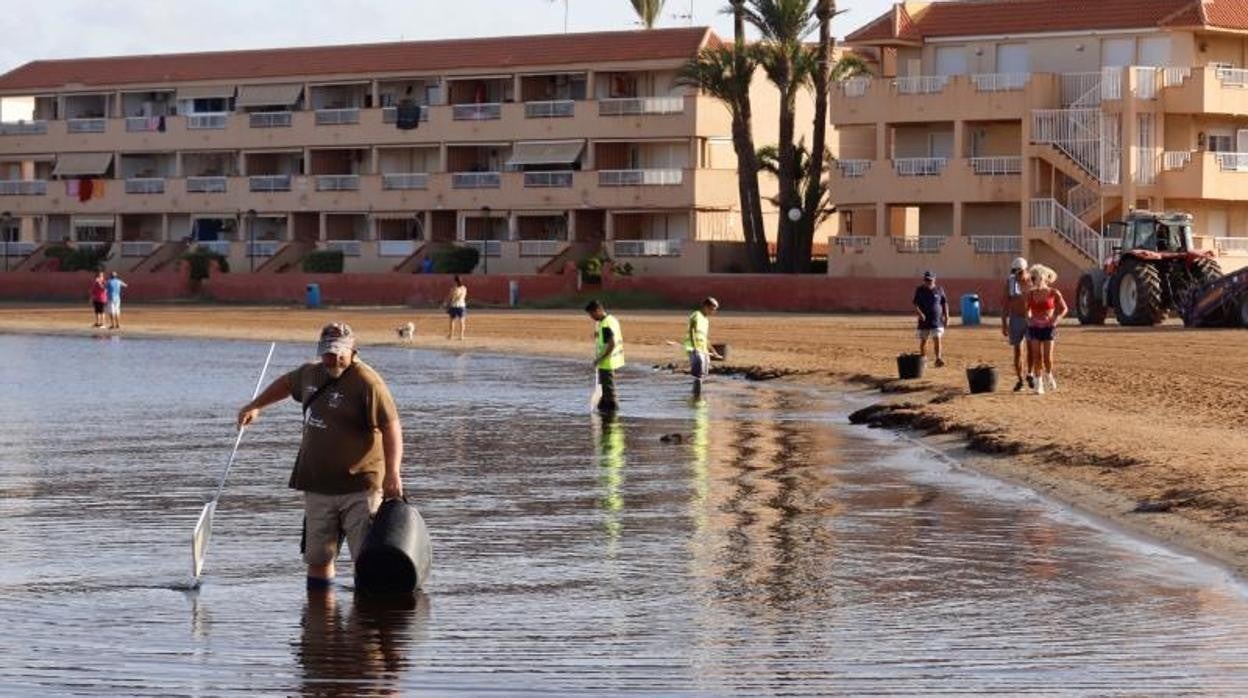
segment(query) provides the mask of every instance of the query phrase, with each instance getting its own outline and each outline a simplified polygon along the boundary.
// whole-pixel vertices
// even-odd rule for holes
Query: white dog
[[[404,341],[412,341],[415,333],[415,326],[413,322],[408,322],[403,325],[395,329],[399,338]]]

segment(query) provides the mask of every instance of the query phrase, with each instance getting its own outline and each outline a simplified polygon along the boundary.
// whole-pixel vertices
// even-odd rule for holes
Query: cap
[[[935,275],[932,271],[928,270],[923,273],[923,280],[932,279],[936,279]]]
[[[318,355],[323,355],[328,353],[339,355],[348,354],[355,350],[356,344],[354,335],[349,325],[342,323],[331,323],[322,328],[318,345]]]
[[[1013,259],[1011,266],[1011,271],[1016,271],[1025,270],[1027,267],[1027,259],[1020,257]]]
[[[719,302],[713,297],[708,297],[703,300],[703,305],[708,305],[716,309],[720,308],[719,307]]]

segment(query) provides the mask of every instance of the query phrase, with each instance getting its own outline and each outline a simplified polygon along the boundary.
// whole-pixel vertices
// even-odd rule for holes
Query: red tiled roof
[[[956,0],[945,2],[917,3],[896,6],[887,13],[845,38],[848,43],[861,43],[943,37],[1151,28],[1165,26],[1208,26],[1232,29],[1248,29],[1248,0]]]
[[[151,84],[217,80],[259,80],[284,77],[403,73],[417,74],[460,69],[505,69],[520,66],[544,66],[661,60],[680,60],[692,57],[714,34],[707,28],[686,28],[448,40],[176,54],[33,61],[0,76],[0,90],[53,89],[76,83],[89,86]]]

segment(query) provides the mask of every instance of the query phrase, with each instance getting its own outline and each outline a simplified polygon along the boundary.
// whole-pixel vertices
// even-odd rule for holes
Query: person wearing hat
[[[949,318],[948,300],[944,289],[936,285],[935,274],[931,271],[924,271],[923,282],[915,291],[913,301],[918,317],[919,354],[925,358],[927,343],[930,337],[933,343],[936,367],[943,367],[945,363],[943,357],[943,334]]]
[[[1002,331],[1013,351],[1014,366],[1017,380],[1013,389],[1016,393],[1023,389],[1025,380],[1029,387],[1034,387],[1034,378],[1030,372],[1024,373],[1024,351],[1028,352],[1027,367],[1031,365],[1029,344],[1027,340],[1028,319],[1026,294],[1030,287],[1028,272],[1028,264],[1026,258],[1018,257],[1012,261],[1009,275],[1006,280],[1002,302]]]
[[[306,363],[274,381],[238,412],[237,423],[240,428],[253,423],[264,408],[289,397],[301,403],[304,413],[302,438],[289,486],[304,493],[303,557],[307,567],[308,589],[328,589],[335,574],[335,564],[343,537],[347,540],[353,560],[357,558],[372,518],[384,498],[397,498],[403,495],[400,468],[403,452],[402,432],[396,405],[381,376],[358,358],[355,335],[345,323],[331,323],[322,329],[317,347],[319,362]]]
[[[707,297],[702,302],[699,308],[692,312],[689,318],[684,347],[688,353],[690,362],[690,373],[695,379],[695,390],[699,387],[702,380],[710,373],[710,359],[723,359],[709,342],[709,316],[716,314],[719,308],[719,302],[713,297]]]

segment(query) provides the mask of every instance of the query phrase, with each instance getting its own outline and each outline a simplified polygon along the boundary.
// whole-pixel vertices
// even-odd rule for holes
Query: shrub
[[[211,271],[211,263],[215,260],[221,273],[229,273],[228,259],[223,255],[201,247],[197,247],[181,256],[189,265],[191,281],[201,281],[210,277]]]
[[[345,261],[343,250],[315,250],[303,258],[301,268],[304,273],[343,273]]]
[[[627,262],[621,263],[612,263],[613,272],[617,275],[623,277],[630,277],[634,275],[634,269],[631,263]]]
[[[453,247],[437,251],[433,256],[433,272],[447,274],[469,274],[476,268],[480,259],[480,251],[472,247]]]
[[[64,244],[49,246],[45,251],[45,256],[58,260],[57,270],[70,272],[75,271],[96,271],[102,268],[104,263],[108,258],[112,246],[107,245],[96,248],[72,248]]]
[[[611,263],[611,259],[602,252],[599,252],[594,255],[581,259],[577,264],[577,268],[581,273],[583,282],[588,283],[596,284],[601,282],[602,273],[605,266]],[[628,273],[631,273],[631,265]]]

